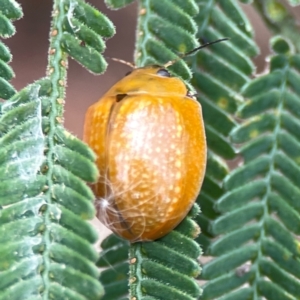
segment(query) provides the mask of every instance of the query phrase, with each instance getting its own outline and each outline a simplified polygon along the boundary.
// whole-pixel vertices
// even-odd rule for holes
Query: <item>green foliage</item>
[[[198,207],[195,205],[188,215],[174,231],[162,238],[154,242],[131,244],[112,234],[102,242],[101,246],[103,250],[97,265],[105,269],[100,276],[100,281],[104,285],[105,293],[103,300],[113,299],[118,300],[124,300],[128,294],[128,279],[127,275],[129,269],[129,278],[131,294],[139,299],[198,299],[201,293],[198,285],[192,278],[199,276],[201,270],[197,261],[197,259],[201,253],[199,246],[192,240],[199,234],[198,229],[193,219],[199,212]],[[129,252],[129,258],[130,264],[128,264],[128,250]]]
[[[97,236],[93,229],[82,219],[93,218],[94,210],[92,203],[93,195],[83,182],[84,178],[95,181],[97,173],[94,166],[90,151],[84,146],[85,153],[79,150],[83,148],[82,142],[70,135],[57,123],[53,138],[56,142],[49,146],[55,154],[50,161],[44,153],[52,151],[46,149],[47,138],[46,134],[48,123],[42,121],[49,118],[48,108],[42,106],[42,102],[48,102],[53,88],[50,79],[42,79],[22,90],[1,106],[0,123],[0,138],[1,184],[0,203],[2,207],[0,218],[0,235],[1,245],[0,276],[1,288],[0,299],[7,299],[12,293],[16,296],[21,295],[25,299],[35,295],[36,299],[42,299],[42,295],[47,293],[48,297],[62,292],[61,286],[65,289],[67,294],[79,297],[89,294],[94,300],[101,294],[101,288],[95,278],[98,272],[93,263],[96,258],[96,254],[89,244],[95,242]],[[74,171],[74,162],[65,156],[69,153],[79,159],[85,167],[80,177]],[[72,282],[75,279],[82,283],[75,287]],[[61,262],[65,264],[63,268]]]
[[[135,61],[138,66],[143,66],[153,64],[163,65],[169,61],[175,59],[179,53],[185,53],[193,49],[198,45],[198,41],[196,37],[197,29],[197,25],[192,18],[198,13],[198,8],[194,0],[184,1],[175,1],[171,2],[167,0],[141,0],[139,3],[139,15],[137,29],[137,38],[135,52]],[[188,82],[191,78],[191,72],[184,60],[180,60],[172,66],[170,68],[174,75],[179,76]]]
[[[129,278],[130,288],[130,297],[136,297],[136,299],[178,299],[189,300],[198,299],[201,293],[199,285],[195,282],[194,278],[200,275],[201,269],[198,263],[197,259],[201,253],[199,246],[193,239],[198,235],[197,224],[191,219],[200,212],[195,205],[189,215],[174,230],[164,237],[154,242],[135,243],[130,246],[129,256],[130,266]]]
[[[101,244],[102,251],[98,260],[97,265],[101,268],[105,268],[100,275],[100,281],[104,287],[105,293],[102,300],[109,300],[113,299],[118,300],[122,300],[127,299],[128,293],[128,280],[129,266],[128,262],[129,242],[122,239],[113,234],[104,240]]]
[[[6,81],[11,78],[7,64],[11,57],[9,51],[2,43],[0,47],[0,73],[1,77],[0,94],[2,98],[10,98],[0,106],[0,210],[0,299],[84,299],[99,299],[103,293],[103,289],[98,280],[99,271],[95,265],[97,255],[92,245],[98,238],[96,232],[87,221],[94,217],[95,209],[93,204],[94,196],[84,181],[95,182],[99,173],[94,163],[95,157],[89,148],[63,128],[62,121],[66,76],[67,57],[68,53],[93,72],[102,72],[105,67],[100,55],[104,48],[103,38],[113,35],[114,28],[102,14],[82,1],[54,1],[53,20],[51,31],[48,70],[48,77],[37,81],[10,97],[15,92]],[[1,35],[6,37],[13,33],[10,20],[21,17],[20,7],[13,1],[5,0],[0,3]],[[89,58],[97,59],[99,63],[90,63]],[[78,45],[82,42],[86,43],[79,50]]]
[[[198,99],[202,106],[208,145],[208,156],[206,176],[199,196],[197,201],[201,208],[202,212],[196,219],[203,233],[196,239],[200,244],[206,250],[213,236],[209,229],[211,221],[217,218],[219,214],[214,208],[214,202],[224,194],[222,182],[229,171],[225,159],[235,159],[235,150],[229,139],[229,134],[236,127],[236,122],[233,117],[241,101],[240,92],[242,85],[249,81],[251,75],[254,71],[254,66],[250,58],[259,52],[252,38],[252,30],[249,22],[236,1],[215,1],[214,5],[209,1],[197,1],[201,12],[195,17],[199,28],[198,38],[203,41],[211,41],[225,37],[230,37],[229,41],[213,45],[198,52],[190,61],[191,66],[194,73],[192,83],[198,93]]]
[[[217,258],[210,262],[203,267],[202,279],[210,280],[204,288],[203,299],[214,299],[221,295],[227,299],[234,299],[235,295],[246,295],[250,299],[256,299],[262,297],[269,299],[296,299],[300,293],[300,259],[299,242],[296,236],[300,234],[300,206],[297,200],[300,196],[299,183],[300,170],[299,155],[300,125],[299,121],[300,101],[299,77],[300,65],[300,56],[293,53],[293,49],[284,39],[277,37],[271,41],[272,48],[275,53],[270,59],[270,73],[260,77],[245,85],[243,90],[243,94],[247,101],[240,106],[238,116],[244,120],[239,127],[232,131],[232,138],[235,143],[243,143],[240,152],[244,160],[244,164],[229,175],[225,182],[226,194],[216,201],[215,208],[223,215],[210,224],[212,233],[221,236],[208,248],[208,254]]]
[[[107,17],[84,1],[80,0],[63,0],[61,6],[64,11],[64,17],[61,21],[63,30],[60,34],[59,38],[62,49],[81,64],[93,73],[100,74],[106,70],[107,65],[101,53],[105,50],[105,45],[104,38],[109,38],[115,34],[115,30],[113,25]]]
[[[2,0],[0,7],[0,38],[6,38],[10,37],[15,34],[15,28],[11,21],[16,20],[22,17],[22,11],[20,6],[13,0]],[[8,49],[3,42],[0,41],[0,98],[7,99],[11,97],[15,92],[14,88],[8,81],[14,77],[14,73],[12,69],[8,64],[11,60],[12,56]]]
[[[4,44],[0,42],[0,97],[8,100],[0,104],[0,271],[0,299],[83,299],[128,300],[128,290],[132,299],[143,300],[249,299],[288,300],[297,299],[300,294],[300,186],[300,60],[299,27],[286,5],[300,5],[298,0],[281,1],[275,0],[245,0],[241,2],[252,4],[272,31],[281,35],[271,38],[272,55],[270,59],[270,70],[257,77],[251,58],[258,53],[251,26],[237,0],[139,0],[135,60],[138,67],[152,63],[162,65],[201,44],[225,37],[231,40],[204,49],[188,59],[177,61],[171,69],[172,74],[182,77],[190,87],[189,80],[198,93],[198,99],[202,106],[208,145],[208,160],[206,176],[199,198],[188,216],[171,233],[154,242],[130,244],[112,234],[101,243],[102,250],[99,260],[92,244],[97,240],[97,234],[87,220],[94,218],[93,194],[85,183],[97,180],[98,172],[94,163],[95,156],[84,144],[65,130],[62,125],[68,56],[72,57],[93,73],[102,73],[107,66],[101,53],[105,50],[105,40],[116,32],[111,22],[102,14],[83,0],[53,0],[52,25],[50,32],[49,60],[46,77],[37,81],[17,93],[8,81],[15,75],[8,65],[12,56]],[[13,0],[1,0],[0,5],[0,37],[11,37],[15,30],[11,21],[22,17],[21,7]],[[129,5],[133,0],[106,0],[107,6],[116,9]],[[203,266],[202,274],[198,261],[201,252],[200,244],[212,259]],[[240,166],[230,171],[226,160],[241,159]],[[205,280],[202,291],[195,278]],[[198,238],[199,224],[202,232]]]
[[[297,103],[299,96],[298,56],[292,54],[293,47],[280,38],[272,40],[272,48],[278,54],[272,57],[270,75],[251,81],[255,68],[250,58],[257,54],[258,50],[253,40],[251,26],[236,1],[198,1],[200,12],[195,19],[199,28],[197,38],[204,42],[230,36],[230,41],[212,46],[198,53],[188,61],[194,73],[192,81],[198,92],[198,98],[202,106],[206,129],[209,152],[206,177],[198,201],[203,212],[195,218],[203,232],[197,240],[204,248],[207,255],[216,257],[212,261],[204,265],[202,279],[207,280],[201,299],[262,299],[295,299],[299,294],[299,242],[296,237],[299,232],[299,206],[293,199],[297,199],[298,187],[299,158],[297,141],[299,137],[298,110]],[[177,294],[173,287],[185,290],[164,267],[169,266],[176,270],[176,262],[183,258],[172,259],[172,252],[161,247],[160,240],[150,244],[140,243],[130,246],[130,271],[129,277],[131,294],[139,299],[197,299],[199,295],[193,293]],[[160,35],[153,38],[149,20],[153,12],[150,0],[139,7],[141,16],[138,28],[144,30],[147,34],[138,33],[137,58],[139,65],[150,63],[163,63],[169,59],[156,60],[151,48],[147,47],[148,40],[162,41]],[[244,143],[240,152],[244,159],[244,165],[230,173],[225,160],[236,158],[236,146],[231,142]],[[125,270],[116,269],[115,277],[124,278]],[[181,52],[169,42],[164,43],[175,52]],[[116,280],[112,279],[105,287],[111,285],[118,286]],[[176,241],[178,250],[180,245],[186,246],[190,243]],[[169,288],[161,289],[161,283],[170,284]],[[236,114],[239,120],[246,119],[239,125],[235,119]],[[271,18],[266,14],[271,12],[263,11],[264,18]],[[106,299],[122,299],[111,295]],[[107,261],[114,266],[114,257]],[[167,54],[161,47],[161,57]],[[147,264],[153,260],[162,264]],[[122,251],[129,247],[123,243]],[[180,268],[183,280],[185,272]],[[171,237],[177,229],[167,236]],[[243,103],[244,98],[251,99]],[[169,253],[166,259],[163,253]],[[266,5],[272,2],[261,2]],[[289,196],[291,190],[294,196]],[[194,268],[189,266],[189,272]],[[286,105],[286,111],[282,110]]]

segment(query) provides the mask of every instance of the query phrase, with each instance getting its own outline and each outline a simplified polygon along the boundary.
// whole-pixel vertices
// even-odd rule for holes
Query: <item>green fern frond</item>
[[[13,0],[3,0],[0,4],[0,38],[6,38],[10,37],[15,34],[15,28],[11,21],[19,19],[23,16],[20,5]],[[0,98],[4,99],[8,99],[13,96],[16,92],[14,88],[9,82],[15,75],[12,69],[8,64],[11,60],[12,56],[9,50],[5,45],[5,44],[0,41]]]
[[[101,53],[105,50],[105,44],[104,39],[109,38],[115,34],[114,26],[108,18],[83,0],[63,0],[63,5],[60,6],[63,10],[64,18],[61,20],[63,32],[58,33],[60,34],[59,40],[62,49],[86,68],[93,73],[100,74],[106,70],[107,65]],[[55,28],[53,28],[52,34],[56,34]]]
[[[105,293],[103,300],[125,300],[128,295],[128,281],[130,285],[131,294],[138,299],[178,299],[189,300],[198,299],[202,291],[194,279],[202,272],[196,259],[201,255],[201,251],[194,239],[199,233],[199,229],[193,219],[199,212],[198,206],[194,206],[187,217],[170,233],[164,237],[154,242],[130,244],[122,239],[112,234],[101,243],[102,250],[97,266],[104,268],[100,276],[100,280],[104,287]],[[129,252],[129,265],[128,262],[128,250]],[[130,271],[128,280],[128,271]]]
[[[201,290],[194,278],[200,275],[201,270],[197,258],[201,255],[201,251],[197,243],[193,240],[199,233],[197,226],[192,219],[199,211],[195,205],[187,218],[185,218],[174,230],[164,237],[154,242],[142,243],[136,243],[131,245],[129,254],[130,268],[129,278],[130,286],[130,296],[139,299],[174,299],[191,300],[198,299],[201,294]]]
[[[240,89],[248,81],[255,68],[250,58],[258,53],[258,49],[254,42],[252,29],[238,2],[234,0],[224,1],[207,1],[197,0],[200,12],[195,19],[199,28],[198,39],[204,42],[213,41],[221,38],[228,37],[229,41],[210,46],[198,52],[190,61],[194,73],[192,83],[198,93],[198,99],[202,107],[207,137],[208,151],[207,171],[200,195],[197,200],[203,212],[195,219],[200,226],[202,234],[196,239],[205,251],[214,235],[210,231],[210,222],[216,219],[220,214],[214,210],[214,202],[225,193],[221,183],[229,171],[227,164],[223,159],[235,159],[235,151],[229,140],[229,134],[237,125],[233,117],[241,100]]]
[[[92,245],[97,239],[97,233],[87,221],[94,217],[95,209],[93,205],[94,195],[85,183],[97,181],[98,172],[94,162],[95,156],[87,146],[63,128],[63,107],[66,82],[67,52],[78,60],[92,71],[99,72],[105,68],[105,64],[101,61],[91,67],[91,58],[99,60],[100,54],[104,48],[102,39],[110,36],[114,29],[102,14],[81,0],[54,1],[49,56],[48,77],[40,80],[24,89],[2,104],[0,108],[0,168],[2,180],[0,184],[0,253],[0,300],[8,299],[13,295],[15,299],[99,299],[104,290],[98,280],[99,272],[95,264],[97,255]]]
[[[241,107],[238,116],[246,120],[232,134],[233,141],[243,145],[240,152],[244,160],[244,165],[236,169],[227,179],[225,185],[228,192],[216,202],[215,208],[223,215],[210,224],[212,232],[220,237],[208,248],[208,254],[216,257],[203,267],[202,279],[209,280],[205,287],[202,299],[214,299],[223,295],[223,299],[238,299],[238,295],[242,295],[246,299],[255,299],[263,297],[267,299],[296,299],[300,294],[300,260],[299,241],[296,236],[300,234],[300,205],[298,200],[300,195],[299,185],[300,167],[299,159],[300,139],[300,124],[298,120],[300,108],[300,56],[293,53],[293,47],[285,40],[280,37],[276,37],[271,40],[272,49],[276,53],[271,57],[270,66],[270,73],[260,77],[245,85],[243,95],[248,99]]]
[[[63,295],[78,299],[98,299],[102,291],[100,286],[96,279],[98,271],[94,264],[97,255],[90,244],[96,242],[97,236],[92,227],[83,220],[94,216],[93,195],[83,180],[95,181],[97,173],[90,152],[80,141],[72,136],[59,126],[54,134],[56,142],[52,147],[55,153],[51,162],[47,162],[45,154],[48,150],[45,146],[47,139],[45,132],[48,125],[44,120],[49,116],[43,108],[42,102],[48,102],[52,91],[51,81],[47,79],[42,79],[22,90],[1,106],[0,123],[0,173],[2,178],[0,190],[0,204],[2,208],[0,215],[0,238],[1,242],[0,275],[0,299],[7,299],[13,294],[16,299],[28,299],[34,296],[38,299],[44,299],[42,295],[59,298]],[[81,174],[73,170],[78,162],[78,158],[83,166]],[[81,283],[73,286],[73,279]]]
[[[44,111],[43,120],[45,139],[45,161],[42,170],[47,180],[48,189],[45,193],[46,203],[46,208],[43,215],[47,229],[44,234],[45,249],[43,255],[45,266],[42,272],[44,287],[43,295],[58,297],[88,299],[98,299],[103,293],[103,289],[98,280],[98,270],[94,264],[96,257],[91,245],[97,240],[97,235],[89,224],[84,221],[93,218],[96,213],[93,204],[94,196],[84,181],[95,182],[99,173],[94,163],[95,158],[93,153],[79,140],[64,130],[62,126],[63,101],[65,90],[67,58],[67,53],[81,63],[92,72],[100,73],[106,68],[100,53],[104,48],[102,37],[109,37],[114,29],[102,14],[81,0],[54,1],[52,28],[50,32],[50,44],[48,72],[52,87],[47,104],[51,107]],[[57,247],[52,248],[51,236],[57,237]],[[55,225],[55,236],[51,231],[51,225]]]
[[[230,132],[236,125],[232,116],[237,109],[240,97],[240,89],[249,79],[254,70],[254,66],[251,61],[250,57],[257,54],[257,48],[252,38],[252,33],[250,24],[236,1],[231,0],[229,1],[218,1],[213,5],[204,1],[199,1],[200,12],[196,19],[199,26],[198,38],[205,41],[212,41],[224,37],[228,37],[230,41],[217,44],[206,48],[198,52],[193,59],[192,64],[194,74],[192,82],[199,92],[199,100],[203,108],[209,149],[215,154],[226,159],[231,159],[235,157],[234,150],[227,139]]]
[[[123,300],[127,299],[128,293],[128,279],[129,267],[128,260],[129,246],[129,242],[122,239],[113,234],[109,235],[101,244],[102,251],[99,259],[96,265],[101,268],[106,268],[101,273],[99,278],[104,288],[104,295],[102,300]]]
[[[196,39],[197,25],[193,19],[199,10],[194,0],[184,1],[173,1],[163,0],[159,1],[153,0],[141,0],[139,3],[139,14],[137,32],[137,38],[135,50],[135,61],[138,66],[143,66],[153,64],[163,65],[169,61],[176,58],[178,53],[185,53],[195,48],[198,44],[198,40]],[[191,79],[191,72],[187,65],[182,59],[169,68],[175,75],[180,77],[187,81]]]

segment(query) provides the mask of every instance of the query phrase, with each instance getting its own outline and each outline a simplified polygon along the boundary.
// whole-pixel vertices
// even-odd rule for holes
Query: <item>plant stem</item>
[[[45,153],[47,164],[45,170],[47,178],[47,185],[48,189],[45,193],[45,197],[47,204],[47,208],[44,214],[45,225],[44,240],[45,249],[43,253],[44,267],[42,275],[44,284],[43,299],[50,299],[50,283],[49,278],[54,277],[51,273],[51,255],[50,251],[51,241],[51,232],[50,228],[52,223],[51,218],[53,211],[52,202],[53,204],[52,194],[53,180],[53,176],[55,137],[56,128],[63,123],[63,109],[66,81],[67,55],[62,50],[60,46],[60,42],[63,31],[63,20],[65,16],[64,9],[64,1],[58,0],[54,0],[53,6],[51,27],[50,32],[50,41],[48,61],[47,71],[47,75],[50,79],[52,84],[52,89],[49,97],[50,99],[50,106],[49,114],[43,117],[45,118],[49,125],[47,132],[44,132],[45,138],[45,149],[48,149]]]
[[[129,279],[130,295],[130,299],[141,299],[142,295],[141,294],[141,282],[142,278],[141,265],[142,260],[141,249],[141,243],[133,243],[135,244],[130,244],[129,255]]]

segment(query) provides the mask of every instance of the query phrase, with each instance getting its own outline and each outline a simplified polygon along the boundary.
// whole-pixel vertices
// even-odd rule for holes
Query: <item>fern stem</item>
[[[267,236],[264,225],[264,220],[266,220],[270,214],[269,209],[268,203],[269,197],[272,192],[272,174],[276,171],[275,164],[275,158],[276,154],[279,150],[278,149],[278,143],[276,142],[280,133],[281,127],[281,117],[283,108],[284,98],[284,92],[286,89],[286,81],[287,67],[285,67],[282,76],[282,83],[280,89],[280,93],[281,95],[279,103],[278,101],[276,124],[273,133],[274,143],[269,155],[270,159],[270,167],[266,177],[266,185],[267,187],[266,192],[262,199],[264,210],[263,215],[261,219],[261,228],[260,235],[258,239],[260,246],[258,252],[257,258],[253,265],[256,267],[255,277],[254,284],[254,299],[259,299],[260,295],[259,292],[259,288],[257,285],[257,283],[262,276],[265,276],[261,273],[260,275],[259,266],[261,260],[264,256],[262,248],[262,242]]]
[[[64,5],[64,1],[59,0],[55,0],[53,4],[52,21],[50,32],[50,42],[48,62],[47,70],[47,74],[52,83],[52,89],[50,95],[51,110],[48,115],[49,126],[49,130],[45,135],[45,139],[46,143],[45,148],[49,150],[45,153],[47,160],[47,165],[45,169],[46,171],[48,191],[44,193],[48,205],[44,213],[46,228],[44,232],[44,238],[45,250],[43,254],[44,268],[42,276],[44,283],[44,288],[43,299],[49,299],[50,285],[49,278],[51,278],[50,261],[50,257],[51,255],[49,250],[51,243],[50,229],[51,219],[50,207],[53,202],[52,198],[53,174],[54,159],[55,131],[56,127],[63,122],[62,116],[63,112],[63,100],[65,93],[66,77],[67,55],[62,50],[60,46],[61,37],[63,33]]]
[[[63,100],[65,96],[65,92],[67,69],[67,54],[62,50],[60,46],[60,42],[62,38],[63,32],[63,21],[65,16],[64,9],[64,1],[55,0],[52,13],[53,18],[50,30],[50,41],[48,61],[47,74],[50,78],[53,84],[52,97],[54,114],[55,113],[57,117],[62,117],[63,111]],[[69,8],[72,9],[72,7]]]
[[[141,247],[141,243],[133,243],[135,244],[130,244],[129,255],[129,275],[130,299],[132,299],[137,300],[142,299],[141,288],[142,273],[141,268],[142,258]]]
[[[147,25],[149,20],[150,14],[149,0],[143,0],[139,2],[138,11],[140,16],[139,16],[137,25],[136,38],[135,51],[134,58],[136,65],[140,67],[145,65],[145,62],[147,58],[147,51],[145,46],[146,44],[147,39],[151,36],[151,34],[148,29]]]

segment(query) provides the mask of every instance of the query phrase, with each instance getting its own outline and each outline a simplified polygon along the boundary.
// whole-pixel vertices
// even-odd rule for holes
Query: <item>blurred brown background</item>
[[[11,64],[16,74],[16,78],[12,81],[13,85],[18,89],[22,88],[45,75],[47,60],[48,41],[52,0],[17,0],[22,6],[24,13],[23,19],[15,22],[17,30],[17,34],[11,38],[4,41],[10,48],[13,55],[13,61]],[[113,84],[121,78],[129,70],[128,67],[115,62],[109,62],[109,67],[107,72],[103,75],[99,76],[95,76],[91,74],[71,59],[69,65],[67,95],[66,102],[65,125],[69,131],[81,138],[85,112],[88,106],[99,99],[102,94]],[[95,6],[112,20],[116,27],[117,34],[107,42],[107,49],[105,53],[107,56],[120,58],[129,61],[133,61],[133,55],[137,7],[135,3],[122,10],[116,11],[108,10],[102,0],[88,0],[88,2]],[[246,12],[249,16],[254,26],[256,39],[261,47],[261,55],[255,59],[259,73],[263,70],[268,49],[269,32],[251,7],[247,6],[243,6]],[[102,238],[108,232],[97,224]]]

